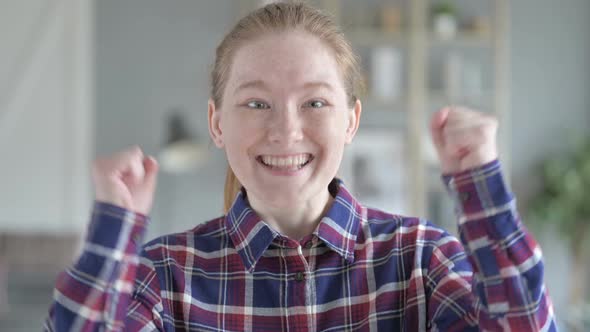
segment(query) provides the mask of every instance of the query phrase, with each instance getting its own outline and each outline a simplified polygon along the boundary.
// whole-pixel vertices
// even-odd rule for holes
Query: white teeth
[[[299,155],[286,157],[284,158],[270,156],[266,155],[261,157],[262,162],[266,165],[281,168],[291,168],[296,167],[300,168],[311,159],[311,154],[301,154]]]

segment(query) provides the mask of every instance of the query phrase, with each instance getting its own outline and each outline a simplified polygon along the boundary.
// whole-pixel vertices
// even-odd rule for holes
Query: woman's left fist
[[[433,115],[431,121],[431,133],[434,145],[441,163],[442,172],[445,174],[456,173],[480,166],[492,161],[498,158],[498,154],[496,140],[496,136],[498,125],[497,119],[492,116],[479,112],[460,107],[447,107],[440,110]]]

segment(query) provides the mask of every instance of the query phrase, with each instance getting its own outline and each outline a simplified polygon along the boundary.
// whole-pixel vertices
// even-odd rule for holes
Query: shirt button
[[[133,243],[138,244],[139,244],[139,243],[141,239],[141,238],[140,234],[134,234],[132,237],[132,239]]]
[[[469,192],[464,192],[460,193],[460,198],[462,202],[465,202],[469,200],[471,196]]]
[[[295,276],[295,280],[299,282],[304,280],[305,279],[304,274],[303,272],[297,272]]]

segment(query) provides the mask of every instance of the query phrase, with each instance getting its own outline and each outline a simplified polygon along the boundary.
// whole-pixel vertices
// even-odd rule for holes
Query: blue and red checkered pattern
[[[365,207],[355,200],[339,180],[332,181],[331,187],[335,200],[314,233],[298,241],[282,236],[266,224],[249,206],[245,192],[241,192],[227,215],[199,225],[190,231],[161,237],[140,246],[148,222],[147,218],[115,206],[96,202],[84,251],[77,262],[59,276],[45,329],[51,331],[403,331],[556,331],[553,309],[544,284],[541,249],[521,223],[515,207],[515,200],[503,180],[499,162],[495,161],[476,169],[443,177],[449,193],[456,203],[461,243],[442,229],[422,219],[405,217]]]

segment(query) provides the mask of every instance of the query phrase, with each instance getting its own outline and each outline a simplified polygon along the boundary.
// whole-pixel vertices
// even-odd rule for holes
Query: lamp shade
[[[167,121],[167,139],[159,154],[159,162],[162,170],[171,173],[184,173],[194,171],[206,161],[207,147],[200,140],[190,133],[186,125],[186,121],[182,113],[175,111],[168,116]]]

